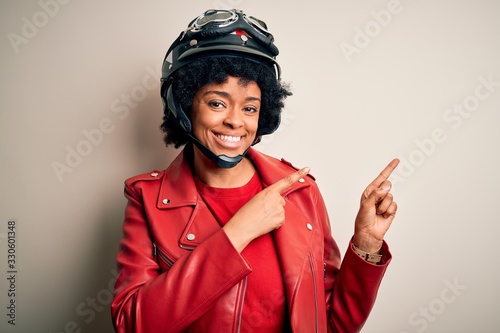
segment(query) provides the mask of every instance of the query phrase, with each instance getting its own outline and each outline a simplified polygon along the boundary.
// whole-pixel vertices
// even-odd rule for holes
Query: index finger
[[[383,181],[387,180],[399,163],[401,161],[397,158],[395,158],[388,164],[371,184],[378,187]]]
[[[304,168],[292,173],[284,178],[276,182],[268,187],[268,189],[272,189],[277,191],[281,194],[282,193],[292,185],[308,174],[310,170],[308,167],[304,167]]]

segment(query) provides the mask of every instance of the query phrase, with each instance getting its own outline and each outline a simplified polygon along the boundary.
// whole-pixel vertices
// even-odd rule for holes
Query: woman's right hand
[[[260,192],[251,199],[227,222],[223,228],[235,248],[240,252],[253,240],[282,226],[285,221],[285,201],[281,194],[293,184],[301,178],[305,177],[309,172],[309,168],[305,167],[297,171],[278,181]]]

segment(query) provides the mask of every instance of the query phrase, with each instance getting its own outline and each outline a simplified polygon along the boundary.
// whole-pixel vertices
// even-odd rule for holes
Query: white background
[[[178,152],[164,147],[158,127],[163,112],[158,92],[159,70],[166,49],[190,20],[208,8],[237,7],[267,22],[277,41],[284,80],[290,82],[294,95],[288,99],[280,130],[257,146],[262,151],[312,169],[330,211],[334,237],[344,251],[353,231],[353,223],[362,190],[394,156],[403,160],[393,179],[395,197],[400,207],[397,218],[386,237],[394,256],[381,286],[377,302],[363,332],[472,332],[491,333],[500,331],[498,311],[500,307],[498,244],[500,231],[498,213],[500,121],[500,3],[496,1],[435,1],[425,0],[329,1],[325,0],[293,1],[232,0],[188,1],[49,0],[0,1],[0,116],[0,194],[1,332],[111,332],[109,285],[114,281],[115,256],[121,233],[124,206],[123,181],[134,174],[165,168]],[[7,324],[7,221],[17,220],[16,326]],[[72,157],[70,151],[79,151],[86,156]],[[94,133],[92,143],[84,133]],[[462,108],[462,115],[453,111]]]

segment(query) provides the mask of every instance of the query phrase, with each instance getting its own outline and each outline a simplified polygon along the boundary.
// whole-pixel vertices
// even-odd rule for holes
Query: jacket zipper
[[[315,273],[313,261],[311,257],[311,255],[309,252],[308,257],[310,265],[313,282],[314,290],[314,294],[315,314],[315,319],[316,323],[315,328],[315,332],[318,332],[318,310],[317,291]]]
[[[179,244],[179,247],[186,250],[190,250],[191,251],[195,249],[195,247],[193,247],[185,246],[181,244]]]
[[[174,262],[165,255],[162,251],[158,250],[158,249],[155,243],[153,243],[153,253],[154,257],[158,259],[158,255],[159,256],[171,267],[173,266]]]
[[[243,289],[240,304],[240,310],[238,316],[238,320],[237,329],[236,333],[240,333],[241,329],[242,316],[244,303],[245,296],[246,292],[247,282],[247,277],[246,275],[243,281]]]

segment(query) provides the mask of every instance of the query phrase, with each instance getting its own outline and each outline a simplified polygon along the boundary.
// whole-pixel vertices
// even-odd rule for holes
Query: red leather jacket
[[[246,278],[253,270],[235,249],[198,194],[188,162],[182,152],[165,171],[156,171],[128,179],[125,184],[125,195],[128,200],[125,213],[124,231],[117,258],[119,273],[115,287],[115,297],[111,306],[114,328],[121,333],[214,332],[218,333],[247,332],[261,332],[249,323],[242,325],[242,306],[245,295]],[[293,332],[358,332],[365,322],[374,304],[379,285],[390,260],[390,253],[384,242],[384,265],[373,265],[358,257],[350,247],[341,265],[339,250],[332,236],[326,208],[313,177],[306,177],[305,182],[297,182],[284,193],[286,223],[273,233],[282,270],[288,309]],[[294,169],[288,162],[270,157],[250,148],[247,156],[254,162],[265,187],[290,174]]]

